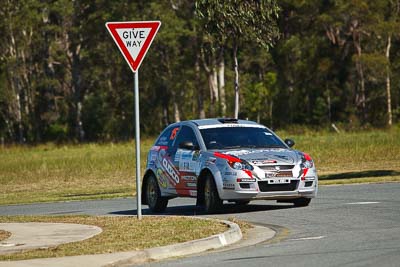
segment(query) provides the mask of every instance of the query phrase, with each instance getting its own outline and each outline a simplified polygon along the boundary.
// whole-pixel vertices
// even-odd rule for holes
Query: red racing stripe
[[[239,158],[229,155],[218,152],[214,152],[214,156],[225,159],[231,162],[241,162],[241,160]]]

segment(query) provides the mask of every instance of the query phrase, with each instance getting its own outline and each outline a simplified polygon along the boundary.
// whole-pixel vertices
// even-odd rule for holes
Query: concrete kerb
[[[137,257],[137,255],[105,265],[106,267],[123,266],[129,266],[129,265],[141,263],[149,261],[160,260],[173,257],[181,257],[196,253],[200,253],[208,250],[221,248],[232,244],[242,239],[242,233],[239,226],[235,223],[229,221],[217,219],[194,217],[195,218],[205,220],[211,220],[218,221],[227,225],[230,228],[225,232],[201,239],[160,247],[151,248],[141,251],[141,257]]]
[[[82,264],[86,266],[105,266],[109,267],[114,266],[125,266],[174,257],[181,257],[196,253],[200,253],[208,250],[217,249],[230,245],[242,239],[242,233],[239,226],[235,223],[228,221],[217,219],[194,217],[198,219],[218,221],[227,225],[230,228],[225,232],[201,239],[181,243],[160,247],[151,248],[139,251],[120,252],[116,253],[91,255],[72,256],[57,258],[50,258],[16,261],[0,262],[0,267],[5,266],[9,267],[36,266],[60,266],[65,267],[81,265]]]

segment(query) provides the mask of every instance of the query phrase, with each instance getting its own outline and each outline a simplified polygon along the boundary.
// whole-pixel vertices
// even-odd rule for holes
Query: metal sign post
[[[126,22],[107,22],[106,27],[111,35],[123,56],[134,74],[134,82],[135,112],[135,135],[136,157],[136,187],[137,209],[137,217],[140,221],[142,217],[141,202],[141,189],[140,158],[140,134],[139,111],[139,91],[138,70],[142,61],[146,54],[161,24],[161,21],[130,21]]]
[[[135,108],[135,135],[136,157],[136,188],[137,210],[137,217],[140,221],[142,217],[141,202],[141,184],[140,180],[141,176],[140,171],[140,132],[139,111],[139,83],[138,79],[139,79],[138,71],[136,71],[134,77],[135,75],[134,82],[134,86]]]

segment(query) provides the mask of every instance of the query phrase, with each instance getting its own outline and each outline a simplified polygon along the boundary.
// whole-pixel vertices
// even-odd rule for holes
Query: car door
[[[174,196],[177,195],[176,190],[176,185],[180,182],[179,173],[177,169],[175,169],[173,162],[173,158],[171,158],[171,152],[173,149],[173,145],[180,128],[180,125],[172,125],[165,130],[161,135],[156,142],[155,146],[152,147],[149,153],[148,160],[148,167],[153,169],[158,181],[162,195]]]
[[[177,195],[184,196],[196,196],[197,188],[197,179],[196,172],[199,167],[199,143],[193,130],[190,126],[183,125],[179,131],[170,153],[171,153],[171,159],[173,159],[174,166],[179,172],[179,176],[180,180],[176,187]],[[184,142],[190,142],[194,145],[192,148],[179,146]]]

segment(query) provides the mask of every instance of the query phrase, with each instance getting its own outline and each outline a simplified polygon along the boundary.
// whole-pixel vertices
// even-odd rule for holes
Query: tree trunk
[[[237,55],[238,47],[237,40],[235,37],[233,51],[234,64],[235,80],[234,85],[235,97],[234,114],[234,118],[238,119],[239,113],[239,75],[238,62]]]
[[[356,103],[357,107],[361,107],[361,113],[362,123],[364,124],[366,121],[366,106],[365,85],[365,81],[362,63],[361,62],[362,50],[360,42],[360,38],[359,33],[354,32],[353,34],[353,38],[355,46],[357,52],[356,63],[356,68],[358,73],[359,79],[359,90],[357,90],[356,95]]]
[[[195,64],[195,75],[197,91],[197,101],[198,111],[198,115],[200,119],[204,119],[206,116],[205,117],[204,102],[204,92],[202,84],[201,86],[200,75],[200,62],[199,64],[200,59],[200,55],[197,53]]]
[[[179,122],[181,121],[179,108],[176,100],[175,93],[173,93],[173,101],[174,105],[173,103],[174,109],[174,116],[175,122]]]
[[[13,93],[15,97],[15,101],[12,106],[12,112],[16,119],[18,131],[17,139],[19,143],[24,143],[24,129],[22,119],[21,91],[19,79],[15,74],[17,66],[13,63],[8,69],[8,76],[10,85]],[[11,23],[7,26],[9,26],[10,41],[9,50],[9,55],[12,60],[17,61],[18,56],[17,53],[17,47],[14,35],[13,24]],[[8,1],[7,5],[10,5],[10,1]]]
[[[221,112],[222,117],[225,117],[226,113],[226,108],[225,79],[225,75],[224,77],[225,71],[224,52],[224,48],[222,45],[218,58],[218,83],[220,96],[220,100]]]
[[[72,81],[73,89],[74,109],[74,120],[75,132],[75,136],[80,142],[84,141],[84,133],[82,119],[82,100],[81,76],[80,71],[81,67],[80,60],[80,44],[74,50],[72,58]]]
[[[210,112],[211,116],[215,116],[216,114],[216,110],[219,110],[215,107],[218,105],[218,84],[216,68],[213,66],[207,73],[208,78],[208,82],[210,93]]]
[[[207,75],[208,84],[209,88],[210,100],[210,108],[209,112],[211,116],[215,116],[216,112],[215,113],[216,108],[216,104],[217,106],[219,101],[218,88],[218,76],[216,68],[216,62],[215,55],[211,52],[210,51],[208,55],[206,60],[206,58],[205,53],[203,48],[201,48],[201,57],[203,65],[203,67]]]
[[[269,111],[270,123],[270,128],[273,129],[273,121],[274,123],[273,118],[273,100],[271,99],[269,107]]]
[[[392,126],[392,118],[391,99],[391,93],[390,66],[390,58],[391,40],[391,36],[389,35],[388,37],[386,51],[387,64],[386,69],[386,86],[387,102],[387,106],[388,122],[387,122],[389,126]]]

